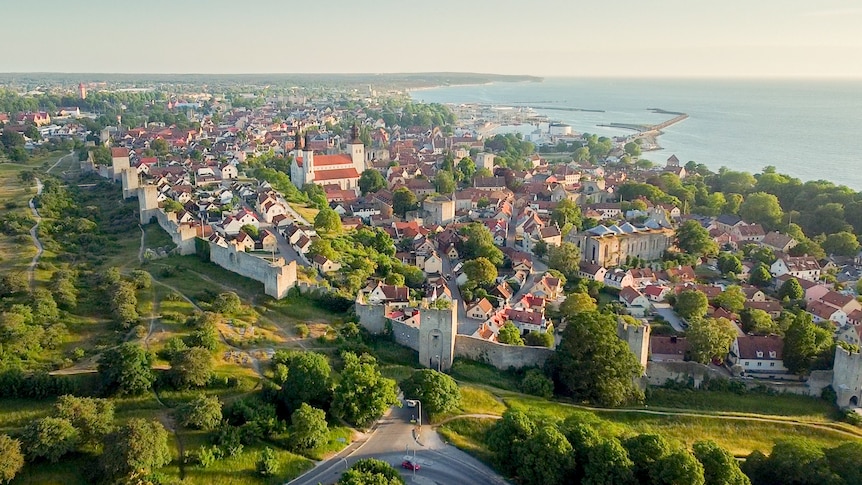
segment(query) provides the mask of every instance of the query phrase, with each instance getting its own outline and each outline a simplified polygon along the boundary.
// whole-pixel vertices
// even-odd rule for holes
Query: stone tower
[[[624,320],[620,317],[618,321],[617,333],[619,338],[627,342],[631,351],[632,351],[645,372],[647,366],[649,351],[649,342],[651,331],[649,324],[644,321],[640,324],[632,324]]]
[[[366,168],[365,161],[365,148],[363,143],[360,139],[360,133],[358,125],[354,123],[351,133],[351,139],[350,143],[351,157],[354,167],[360,175]]]
[[[158,200],[158,190],[156,186],[152,185],[146,185],[139,188],[138,193],[140,220],[141,224],[148,224],[155,215],[155,211],[159,211]]]
[[[849,352],[840,346],[836,346],[835,357],[834,361],[832,386],[837,395],[837,404],[840,408],[853,407],[859,407],[862,403],[862,353],[858,352]]]
[[[419,335],[419,361],[421,365],[444,371],[451,368],[454,358],[455,339],[457,332],[457,315],[456,310],[458,302],[453,300],[451,307],[447,309],[422,309],[420,314]]]

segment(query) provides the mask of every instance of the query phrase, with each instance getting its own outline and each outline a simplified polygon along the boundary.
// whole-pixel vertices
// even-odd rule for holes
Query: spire
[[[301,132],[301,126],[297,126],[295,133],[295,137],[294,139],[295,147],[293,147],[297,150],[302,150],[304,147],[304,141]]]
[[[362,143],[360,139],[360,133],[359,128],[356,122],[354,122],[351,133],[351,143],[353,144]]]

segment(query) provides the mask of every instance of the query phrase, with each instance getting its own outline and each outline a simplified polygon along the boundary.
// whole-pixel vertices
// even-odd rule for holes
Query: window
[[[762,362],[758,362],[757,365],[759,367],[763,366],[762,365]]]
[[[745,366],[748,367],[750,364],[750,362],[745,362]]]
[[[763,353],[762,351],[758,351],[757,350],[756,355],[758,358],[762,358],[763,357]]]
[[[770,365],[770,367],[775,367],[775,363],[773,362],[771,362]]]
[[[769,357],[774,359],[775,358],[777,357],[776,351],[770,351],[769,353]]]

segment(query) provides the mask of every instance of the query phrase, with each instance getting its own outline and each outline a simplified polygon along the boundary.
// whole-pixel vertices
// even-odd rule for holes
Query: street
[[[414,439],[415,424],[411,424],[411,417],[416,415],[417,409],[405,406],[401,408],[392,407],[388,414],[381,419],[378,425],[365,442],[354,444],[328,460],[320,463],[313,469],[289,483],[289,485],[303,485],[332,484],[337,482],[341,475],[350,465],[363,458],[376,458],[387,462],[398,469],[407,483],[448,485],[453,484],[498,485],[508,483],[486,466],[474,458],[448,444],[444,443],[436,432],[428,425],[423,426],[418,438]],[[415,460],[421,468],[414,472],[401,467],[402,461],[406,459]]]

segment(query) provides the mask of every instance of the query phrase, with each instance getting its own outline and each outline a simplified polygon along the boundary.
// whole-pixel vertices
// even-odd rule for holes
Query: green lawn
[[[28,399],[7,399],[0,399],[0,433],[7,433],[20,430],[32,421],[39,418],[44,417],[51,413],[55,399],[36,400]]]
[[[464,451],[476,457],[486,463],[491,463],[493,456],[484,443],[484,437],[497,420],[488,418],[464,418],[451,421],[439,427],[438,431],[446,441]]]
[[[450,373],[456,380],[470,382],[515,391],[519,390],[520,378],[513,373],[501,371],[490,365],[462,359],[455,359],[452,367]]]
[[[180,471],[178,463],[173,463],[160,471],[169,479],[183,484],[200,485],[218,484],[223,485],[273,485],[286,483],[312,467],[313,463],[309,460],[293,453],[270,446],[275,452],[280,465],[278,473],[275,477],[267,478],[261,477],[256,471],[256,465],[262,451],[267,445],[261,442],[251,446],[246,446],[239,455],[218,460],[208,468],[204,468],[199,465],[184,465],[185,476],[180,482]]]
[[[173,242],[169,234],[162,229],[157,223],[151,223],[143,226],[145,234],[144,239],[145,247],[150,249],[163,248],[168,251],[176,246]]]
[[[431,416],[431,422],[440,422],[451,417],[466,414],[480,414],[501,415],[506,409],[505,404],[490,392],[488,390],[468,385],[460,385],[459,389],[461,393],[461,402],[457,410],[440,415],[435,415]]]
[[[810,421],[828,422],[837,416],[834,407],[824,400],[812,397],[791,394],[769,395],[754,393],[740,394],[724,391],[676,390],[657,388],[652,388],[649,393],[647,403],[650,407],[695,409],[703,411],[720,412],[726,412],[793,417]]]

